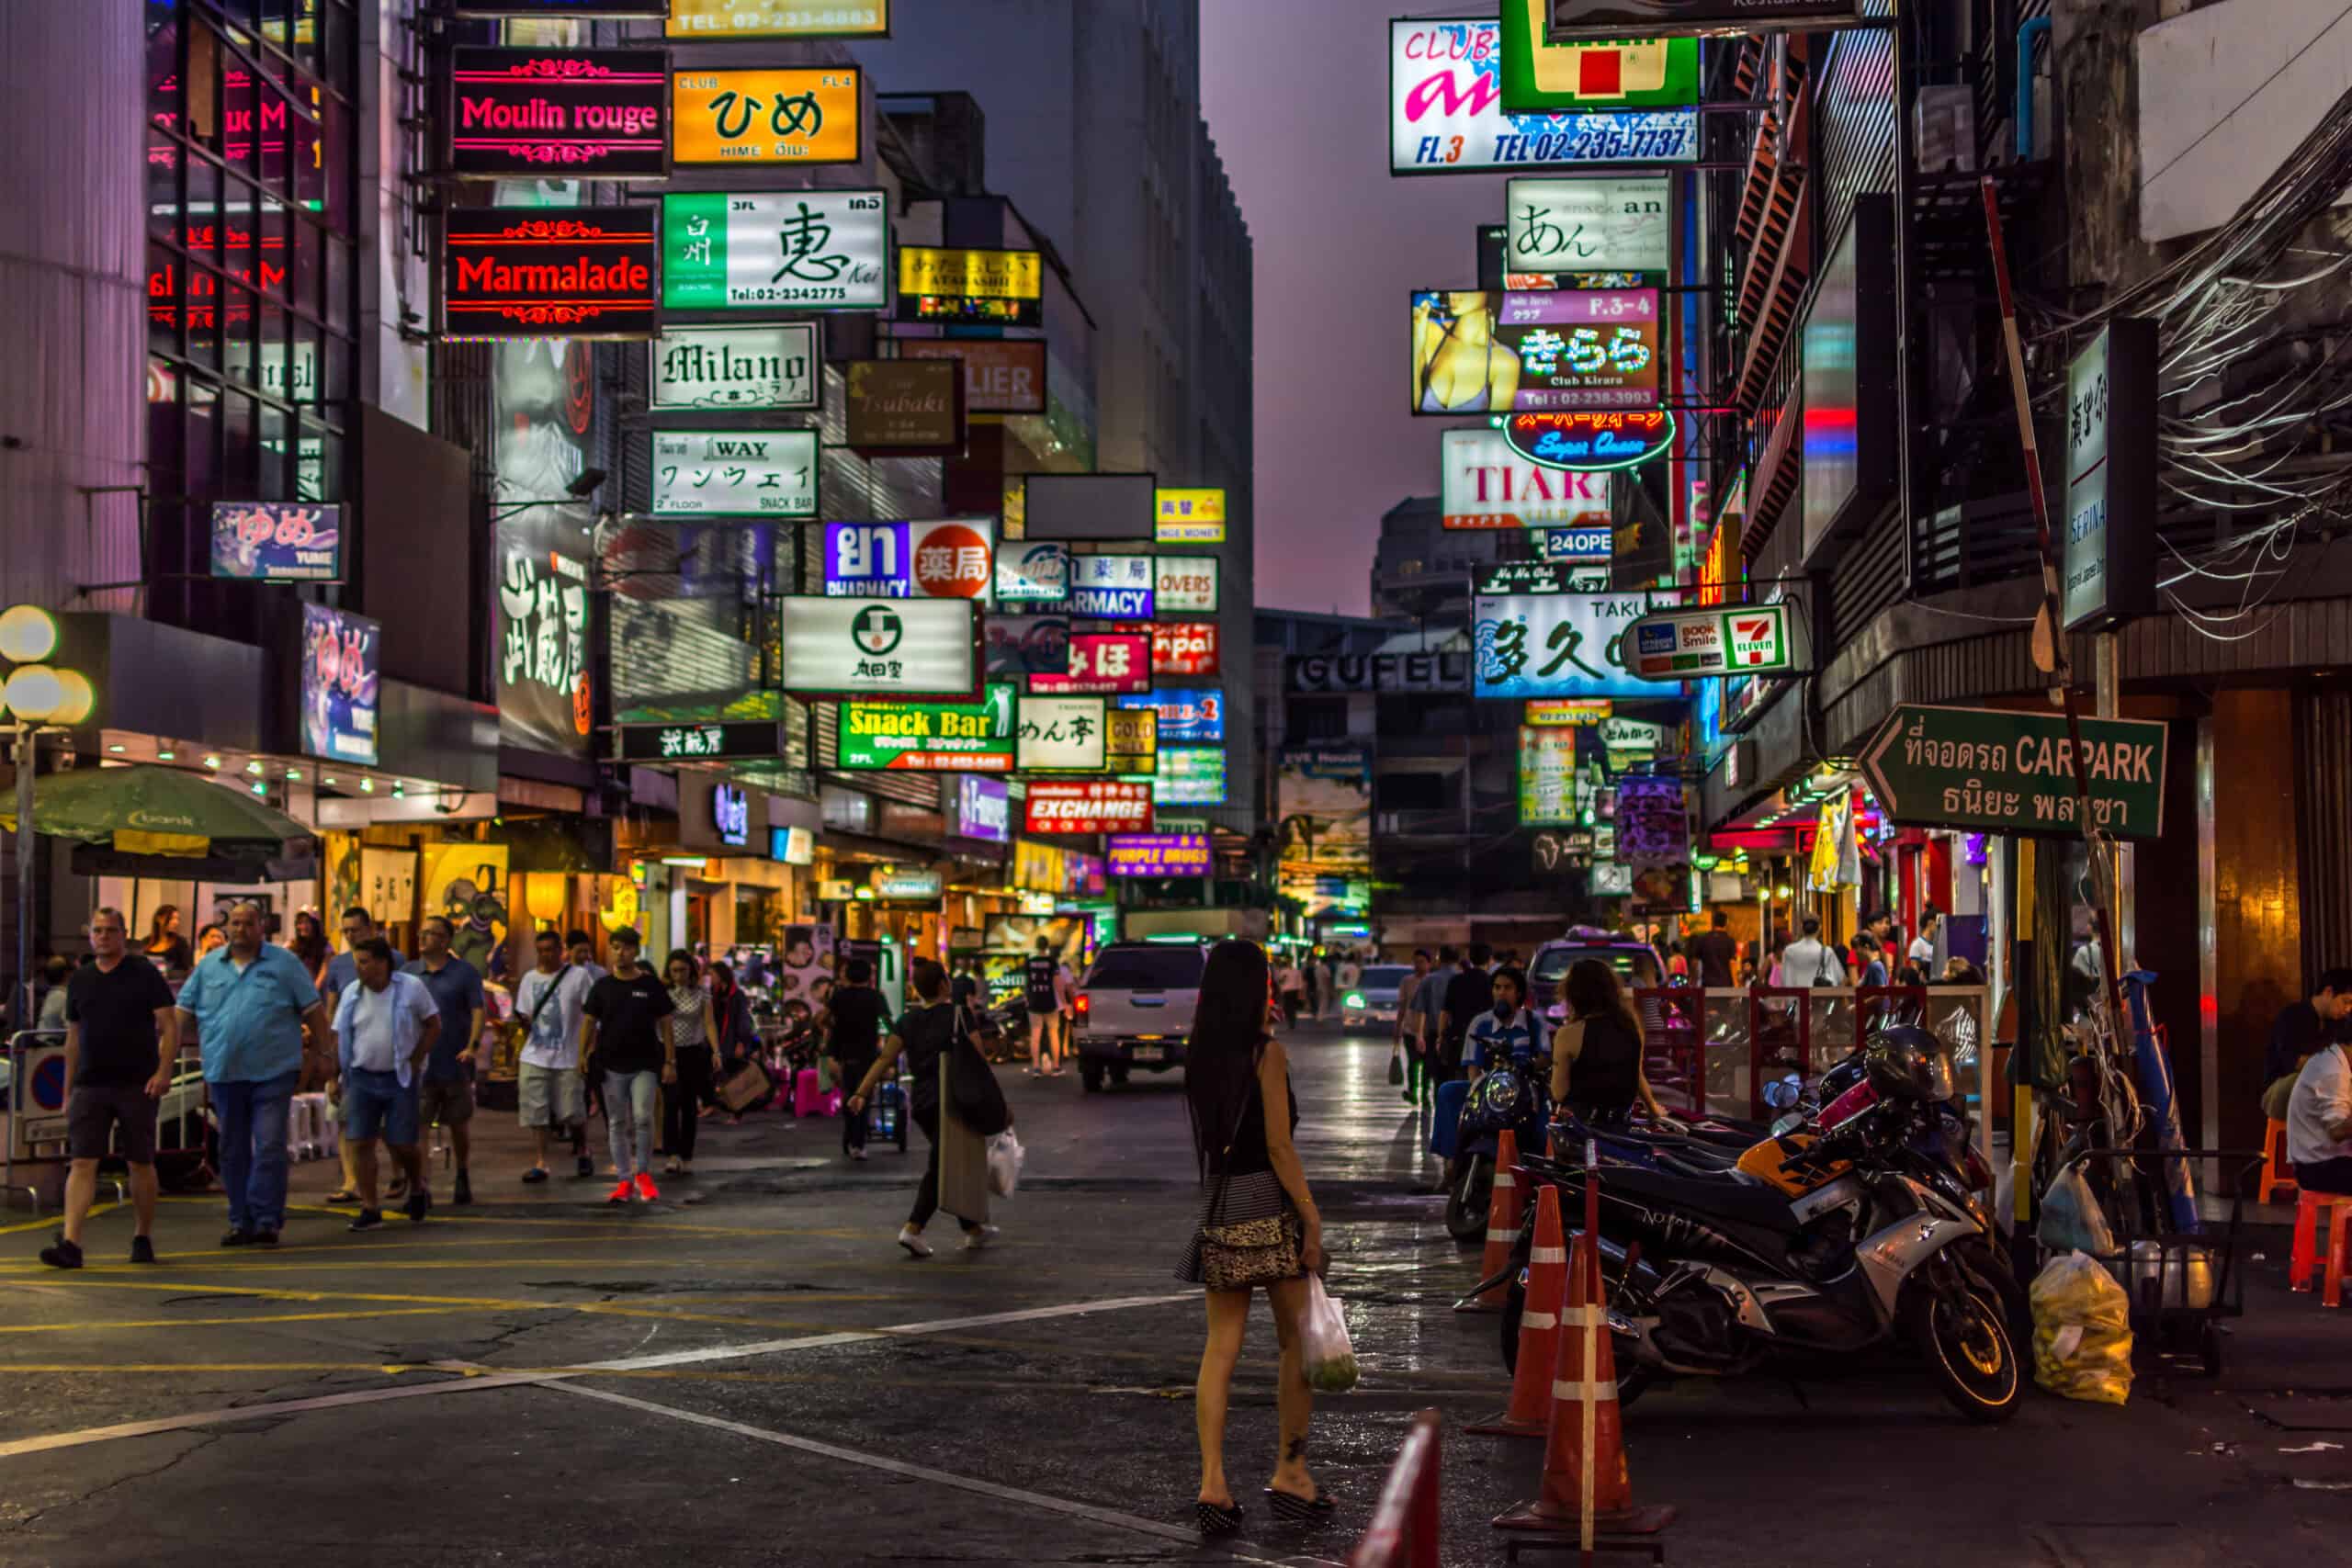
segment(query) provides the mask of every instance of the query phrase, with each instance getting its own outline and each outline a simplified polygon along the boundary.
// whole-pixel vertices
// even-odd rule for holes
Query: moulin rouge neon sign
[[[560,51],[461,47],[454,51],[449,166],[459,177],[479,178],[549,175],[594,178],[662,178],[669,174],[668,55],[662,50]]]

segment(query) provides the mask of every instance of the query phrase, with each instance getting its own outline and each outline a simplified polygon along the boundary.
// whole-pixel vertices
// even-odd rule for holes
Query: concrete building
[[[1497,530],[1447,530],[1442,527],[1439,499],[1431,495],[1403,499],[1382,515],[1371,580],[1371,602],[1374,615],[1406,618],[1427,627],[1467,626],[1478,570],[1505,558],[1506,547],[1523,555],[1525,545],[1516,534]]]

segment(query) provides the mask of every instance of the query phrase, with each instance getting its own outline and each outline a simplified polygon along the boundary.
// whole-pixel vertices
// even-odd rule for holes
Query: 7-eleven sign
[[[1725,614],[1727,663],[1734,669],[1777,668],[1787,663],[1784,611],[1778,605]]]

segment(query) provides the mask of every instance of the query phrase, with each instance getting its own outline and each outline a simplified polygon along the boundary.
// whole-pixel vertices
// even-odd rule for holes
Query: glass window
[[[179,332],[182,297],[186,284],[187,264],[175,254],[151,243],[147,248],[149,343],[151,352],[175,356],[182,353]]]
[[[303,425],[302,447],[298,492],[300,497],[318,500],[333,499],[343,495],[345,481],[344,463],[345,437],[306,420]],[[315,462],[311,455],[315,436]]]
[[[1197,987],[1204,968],[1204,952],[1198,947],[1172,944],[1115,945],[1103,949],[1082,983],[1088,988],[1153,989]]]
[[[349,340],[330,333],[323,336],[319,368],[320,381],[319,400],[330,404],[339,403],[349,396],[353,351]]]
[[[174,304],[184,321],[188,357],[199,364],[217,368],[220,362],[220,281],[219,275],[199,265],[180,263],[181,276]]]
[[[257,385],[254,356],[257,302],[252,291],[236,282],[224,280],[219,285],[220,322],[223,346],[220,364],[224,378],[250,386]]]
[[[259,330],[257,336],[259,354],[254,384],[273,398],[283,400],[289,398],[288,324],[285,311],[274,303],[265,302],[261,308]]]
[[[287,230],[289,251],[288,299],[296,307],[316,317],[320,313],[322,267],[322,235],[315,225],[305,220],[299,212],[289,214]]]
[[[192,376],[183,380],[187,423],[184,471],[189,496],[210,496],[214,491],[220,478],[218,407],[220,393],[214,383]]]
[[[325,319],[329,326],[347,330],[351,324],[351,293],[353,278],[352,250],[349,242],[338,236],[327,238],[325,248],[327,263],[327,288]]]
[[[190,251],[209,260],[218,260],[221,242],[220,176],[218,167],[206,159],[189,156],[183,151],[179,155],[187,159],[187,200],[180,237]]]
[[[224,442],[221,468],[218,481],[228,494],[248,495],[259,480],[256,443],[259,432],[255,400],[236,390],[223,393],[222,437]]]
[[[256,499],[268,500],[296,499],[291,470],[293,455],[291,445],[292,415],[266,402],[259,407]]]
[[[283,395],[298,404],[313,405],[320,400],[320,331],[315,326],[295,318],[288,318],[288,382]]]
[[[178,399],[179,376],[168,361],[151,356],[148,363],[147,386],[150,446],[151,488],[156,493],[168,494],[184,492],[181,471],[185,459],[185,424]]]

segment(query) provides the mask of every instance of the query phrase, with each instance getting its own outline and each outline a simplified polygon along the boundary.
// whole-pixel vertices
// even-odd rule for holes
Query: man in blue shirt
[[[288,1162],[287,1134],[288,1111],[302,1066],[306,1035],[322,1056],[329,1049],[329,1017],[301,960],[288,949],[265,942],[259,906],[247,902],[235,905],[225,920],[226,944],[198,962],[177,997],[176,1008],[198,1031],[203,1073],[219,1123],[223,1182],[227,1191],[231,1225],[220,1245],[276,1247],[284,1220]]]
[[[361,944],[383,935],[367,908],[355,905],[343,912],[340,924],[345,939],[345,950],[331,957],[322,982],[322,997],[330,1010],[357,977],[356,956]],[[325,1199],[329,1203],[352,1202],[359,1198],[355,1150],[347,1139],[339,1145],[342,1185]],[[396,946],[390,947],[390,963],[396,972],[408,963]],[[405,1175],[396,1176],[389,1195],[396,1200],[405,1192]]]
[[[437,1122],[448,1131],[457,1168],[452,1201],[458,1205],[470,1204],[469,1169],[470,1122],[474,1110],[473,1080],[476,1057],[486,1013],[485,993],[480,972],[450,950],[456,930],[447,916],[431,915],[419,925],[421,957],[401,971],[421,980],[438,1009],[441,1025],[424,1070],[420,1106],[421,1124]]]

